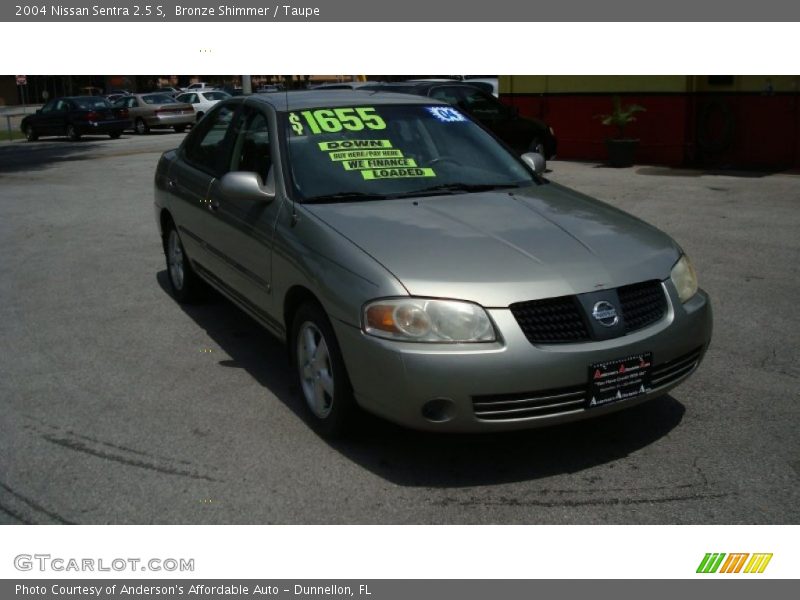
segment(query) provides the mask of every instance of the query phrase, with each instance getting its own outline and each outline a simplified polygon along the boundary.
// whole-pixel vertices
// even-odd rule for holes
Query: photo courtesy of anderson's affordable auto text
[[[485,20],[472,4],[449,22],[437,3],[424,22],[359,0],[338,0],[314,5],[89,3],[77,1],[2,9],[0,98],[0,422],[0,598],[279,597],[283,600],[518,597],[532,594],[672,597],[696,592],[787,597],[797,576],[800,505],[800,323],[794,307],[800,290],[800,75],[791,63],[797,16],[768,1],[767,14],[784,23],[710,23],[700,8],[683,26],[688,37],[709,30],[714,57],[666,44],[675,34],[655,12],[649,23],[538,23],[503,0]],[[761,41],[772,57],[756,70],[738,40],[742,31]],[[586,49],[602,43],[610,49],[604,59]],[[544,6],[543,20],[561,9]]]

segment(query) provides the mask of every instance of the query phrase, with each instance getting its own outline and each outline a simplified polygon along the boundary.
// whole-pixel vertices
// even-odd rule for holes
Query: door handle
[[[214,212],[218,210],[220,205],[219,201],[215,199],[208,199],[206,202],[207,206],[210,211]]]

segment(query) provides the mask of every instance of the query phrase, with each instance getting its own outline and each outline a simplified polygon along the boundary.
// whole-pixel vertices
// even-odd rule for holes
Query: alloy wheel
[[[176,290],[182,290],[184,283],[184,255],[176,229],[172,229],[169,235],[168,242],[168,249],[167,253],[168,257],[169,273],[171,281]]]
[[[297,367],[299,371],[301,387],[305,400],[313,414],[320,419],[325,419],[331,412],[334,400],[334,379],[329,348],[326,340],[319,328],[313,322],[305,321],[299,329],[297,336]]]

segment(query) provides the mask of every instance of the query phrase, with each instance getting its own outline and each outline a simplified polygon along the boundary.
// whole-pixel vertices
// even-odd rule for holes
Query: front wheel
[[[121,137],[122,133],[122,131],[114,131],[108,134],[111,139],[117,139]]]
[[[27,141],[32,142],[38,140],[38,135],[34,129],[32,125],[27,125],[24,130],[24,133]]]
[[[135,130],[137,134],[142,135],[147,134],[150,129],[143,119],[138,118],[135,123]]]
[[[191,303],[201,298],[202,283],[192,268],[174,224],[167,231],[164,246],[168,278],[173,296],[181,303]]]
[[[174,131],[177,133],[183,133],[186,129],[186,125],[177,125],[175,126],[174,127]]]
[[[71,141],[79,141],[81,137],[80,133],[77,130],[73,124],[68,124],[66,130],[66,134],[67,138]]]
[[[332,327],[327,316],[320,306],[314,303],[307,303],[300,307],[293,320],[291,332],[291,354],[295,375],[311,426],[320,434],[327,437],[338,437],[352,430],[358,411],[340,349]]]

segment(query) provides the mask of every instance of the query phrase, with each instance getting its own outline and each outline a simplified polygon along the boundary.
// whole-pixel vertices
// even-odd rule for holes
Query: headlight
[[[698,283],[696,273],[690,261],[686,255],[682,255],[671,271],[671,279],[678,293],[679,298],[683,304],[694,296],[698,290]]]
[[[396,298],[390,299],[376,300],[365,305],[363,313],[363,325],[365,333],[382,338],[405,341],[434,343],[473,342],[491,342],[496,340],[494,328],[485,310],[480,306],[470,302],[416,298]]]

